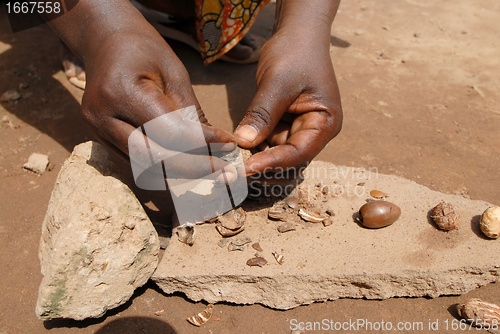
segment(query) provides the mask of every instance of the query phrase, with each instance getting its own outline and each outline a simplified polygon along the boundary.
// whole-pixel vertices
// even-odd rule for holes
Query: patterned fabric
[[[197,37],[200,44],[200,48],[205,64],[209,64],[222,56],[240,41],[250,28],[259,12],[270,0],[196,0],[196,25]]]

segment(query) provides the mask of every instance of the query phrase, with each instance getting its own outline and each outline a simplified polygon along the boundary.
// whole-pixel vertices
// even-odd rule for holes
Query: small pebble
[[[154,314],[157,316],[158,316],[162,315],[165,311],[165,310],[163,307],[162,309],[155,312]]]
[[[21,94],[16,90],[12,89],[4,92],[0,97],[0,101],[3,102],[17,101],[18,100],[21,98]]]

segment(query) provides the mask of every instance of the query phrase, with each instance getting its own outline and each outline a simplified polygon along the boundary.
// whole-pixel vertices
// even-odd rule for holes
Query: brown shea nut
[[[431,216],[439,228],[446,231],[453,230],[458,228],[459,215],[456,208],[452,204],[442,201],[433,208],[431,212]]]
[[[379,200],[381,201],[371,201],[365,204],[360,208],[359,212],[361,216],[362,225],[369,228],[380,228],[388,226],[392,224],[400,217],[401,213],[401,209],[396,205],[390,202]]]
[[[500,237],[500,207],[491,207],[485,210],[481,216],[480,227],[482,232],[489,238],[496,239]]]
[[[460,317],[470,322],[474,325],[479,326],[487,326],[489,327],[496,324],[497,326],[500,322],[500,306],[491,303],[485,302],[479,299],[468,299],[465,303],[457,305],[457,310]]]

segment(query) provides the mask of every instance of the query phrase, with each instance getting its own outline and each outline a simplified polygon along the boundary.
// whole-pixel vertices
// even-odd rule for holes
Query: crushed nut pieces
[[[214,306],[213,304],[209,304],[206,309],[199,313],[191,317],[187,318],[187,321],[192,324],[199,327],[205,324],[211,318],[213,311]]]
[[[322,215],[317,212],[307,212],[303,209],[300,209],[299,212],[299,216],[304,220],[310,222],[317,223],[321,223],[325,218],[321,216]]]

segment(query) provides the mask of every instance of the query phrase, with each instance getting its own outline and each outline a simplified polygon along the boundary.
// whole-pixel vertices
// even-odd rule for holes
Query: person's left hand
[[[274,35],[262,48],[257,74],[257,92],[235,134],[240,146],[246,148],[256,147],[261,150],[246,163],[247,176],[266,173],[276,173],[305,166],[340,132],[342,121],[342,112],[338,88],[329,52],[329,42],[319,38],[309,38],[297,32],[295,34],[288,32]]]

